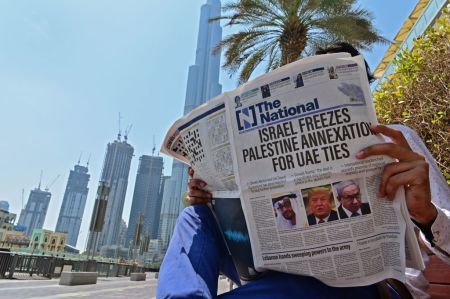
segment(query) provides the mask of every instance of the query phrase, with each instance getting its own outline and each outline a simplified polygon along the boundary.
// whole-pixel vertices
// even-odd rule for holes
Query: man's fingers
[[[190,205],[199,204],[205,204],[211,201],[212,195],[210,192],[206,191],[203,189],[206,185],[207,184],[203,181],[199,179],[190,179],[188,183],[188,194],[187,198],[189,202]]]
[[[192,179],[194,175],[194,171],[192,167],[189,167],[188,170],[188,174],[191,179]]]
[[[201,190],[191,189],[190,188],[187,198],[188,200],[190,205],[197,204],[205,204],[210,202],[212,197],[212,194],[209,192]]]
[[[413,178],[415,174],[415,170],[410,170],[408,171],[399,173],[388,178],[388,179],[385,186],[385,195],[388,199],[393,200],[397,191],[399,187],[405,185],[407,186],[409,181]]]
[[[407,177],[411,180],[405,183],[408,184],[413,184],[419,177],[419,172],[424,171],[426,172],[427,167],[427,163],[421,160],[419,161],[397,162],[387,164],[384,168],[381,179],[378,197],[384,197],[389,193],[388,189],[390,190],[396,186],[387,187],[388,183],[392,177],[398,174],[403,172],[407,172],[413,170],[416,175],[413,177]],[[394,192],[395,193],[396,189],[390,192],[390,193]]]
[[[363,159],[371,156],[382,155],[386,155],[399,160],[400,161],[407,161],[424,160],[424,157],[410,150],[410,149],[400,145],[391,143],[386,143],[382,144],[377,144],[367,147],[356,154],[357,159]]]
[[[188,196],[192,197],[201,198],[211,198],[211,193],[207,191],[194,189],[190,189],[188,193]]]
[[[211,200],[211,198],[198,197],[188,196],[187,198],[189,202],[190,205],[202,204],[206,204],[210,202]]]
[[[202,204],[206,204],[210,202],[211,202],[212,194],[209,192],[204,190],[204,189],[207,184],[203,180],[199,179],[194,179],[194,171],[192,167],[188,167],[188,174],[190,178],[188,182],[188,192],[187,199],[190,205]]]
[[[406,139],[401,131],[382,125],[371,125],[370,128],[373,133],[378,134],[382,134],[390,138],[392,141],[394,143],[409,149],[411,150],[411,149]]]
[[[203,189],[206,185],[206,184],[203,180],[197,179],[190,179],[188,182],[189,191],[191,189]]]

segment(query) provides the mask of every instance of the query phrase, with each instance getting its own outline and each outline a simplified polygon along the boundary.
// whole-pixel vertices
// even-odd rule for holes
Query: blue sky
[[[26,202],[30,189],[37,187],[41,168],[44,172],[43,186],[49,184],[58,174],[62,175],[49,190],[53,193],[44,228],[54,230],[69,172],[83,151],[82,165],[91,154],[89,169],[91,174],[90,189],[78,247],[83,249],[107,142],[113,141],[118,131],[118,112],[122,114],[122,130],[132,123],[129,141],[135,148],[123,217],[128,222],[131,201],[139,156],[151,153],[154,137],[158,149],[168,127],[182,114],[187,77],[188,66],[194,63],[200,7],[206,0],[173,1],[147,0],[112,1],[108,0],[0,0],[0,199],[9,201],[11,211],[20,215],[22,192],[24,188]],[[392,39],[417,2],[416,0],[361,0],[360,5],[372,11],[375,17],[375,25],[385,37]],[[382,45],[365,54],[371,68],[376,67],[388,45]],[[235,88],[235,81],[223,73],[221,80],[224,91]],[[171,160],[165,158],[165,174],[171,174]],[[224,37],[230,30],[224,29]]]

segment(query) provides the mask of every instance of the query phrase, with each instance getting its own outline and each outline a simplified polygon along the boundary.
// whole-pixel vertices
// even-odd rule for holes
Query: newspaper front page
[[[311,57],[285,66],[245,84],[232,92],[225,93],[196,109],[175,123],[169,131],[162,147],[162,151],[192,166],[196,176],[206,181],[211,191],[233,191],[238,194],[246,225],[236,226],[237,221],[218,221],[220,225],[231,225],[223,231],[229,247],[236,247],[235,241],[248,242],[245,248],[251,248],[253,258],[244,276],[250,277],[267,269],[295,274],[312,276],[331,286],[351,286],[372,284],[387,278],[405,281],[405,260],[419,268],[423,265],[405,205],[402,189],[393,202],[376,198],[383,166],[394,161],[388,157],[378,156],[362,160],[355,159],[356,153],[370,145],[384,142],[383,138],[371,133],[369,126],[377,123],[366,75],[363,58],[341,53]],[[406,253],[405,238],[408,244]]]

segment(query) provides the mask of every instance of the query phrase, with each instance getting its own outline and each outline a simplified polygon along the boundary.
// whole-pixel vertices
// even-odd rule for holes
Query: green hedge
[[[420,137],[425,140],[428,148],[436,160],[448,182],[450,184],[450,74],[450,22],[449,5],[437,20],[435,26],[429,29],[422,37],[415,40],[413,49],[403,51],[394,61],[397,70],[374,92],[374,100],[380,123],[391,124],[404,124],[416,130]]]

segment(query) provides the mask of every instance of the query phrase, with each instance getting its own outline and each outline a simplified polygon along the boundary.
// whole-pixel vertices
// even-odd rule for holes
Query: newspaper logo
[[[236,111],[236,115],[238,130],[240,131],[249,129],[259,125],[267,125],[288,119],[294,118],[310,112],[320,110],[318,99],[314,98],[308,102],[294,106],[282,106],[281,102],[280,100],[266,101],[260,102],[245,108]]]
[[[238,127],[239,132],[240,131],[246,129],[253,128],[251,127],[257,126],[257,120],[255,106],[250,106],[236,111],[236,115]]]

